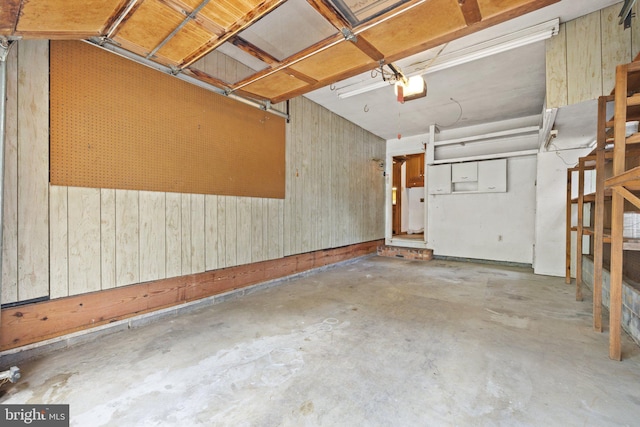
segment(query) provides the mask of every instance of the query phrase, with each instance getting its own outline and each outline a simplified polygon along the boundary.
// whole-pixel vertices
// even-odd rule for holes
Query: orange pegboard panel
[[[285,180],[285,123],[284,119],[193,85],[79,41],[51,41],[50,94],[50,145],[51,155],[50,182],[55,185],[226,195],[272,198],[284,198]]]

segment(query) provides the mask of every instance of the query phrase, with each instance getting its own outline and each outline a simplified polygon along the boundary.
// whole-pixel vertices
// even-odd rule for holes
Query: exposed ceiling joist
[[[481,21],[482,17],[479,6],[477,0],[458,0],[458,4],[459,4],[465,19],[466,24],[469,26],[477,23]]]
[[[63,0],[4,0],[0,10],[0,36],[31,38],[76,39],[96,37],[154,61],[177,72],[181,71],[219,84],[224,81],[228,91],[248,94],[255,99],[267,99],[278,102],[375,68],[382,63],[389,63],[554,3],[560,0],[378,0],[374,2],[347,2],[332,0],[109,0],[86,3]],[[250,77],[245,73],[234,81],[194,70],[194,63],[229,41],[244,55],[248,54],[259,60],[245,66],[256,71]],[[303,40],[296,50],[273,52],[274,47],[285,45],[287,36]],[[243,32],[259,21],[262,33],[252,30],[255,37],[244,37]],[[286,34],[296,27],[301,34]],[[286,4],[288,13],[281,13],[280,7]],[[264,28],[282,24],[282,28]]]

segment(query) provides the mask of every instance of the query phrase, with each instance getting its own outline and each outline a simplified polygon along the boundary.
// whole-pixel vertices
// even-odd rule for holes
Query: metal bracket
[[[345,40],[350,41],[356,43],[357,41],[357,37],[350,29],[346,28],[342,28],[341,31],[342,35],[344,36]]]
[[[8,54],[11,48],[15,43],[15,41],[14,40],[10,40],[5,37],[0,37],[0,60],[1,62],[5,62],[7,60]]]
[[[21,377],[20,370],[17,366],[11,366],[9,370],[1,372],[0,373],[0,381],[9,381],[12,383],[16,383],[19,378]]]

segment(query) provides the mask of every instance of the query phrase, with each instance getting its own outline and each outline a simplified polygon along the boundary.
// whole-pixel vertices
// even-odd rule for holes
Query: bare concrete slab
[[[1,389],[0,403],[70,403],[71,426],[313,426],[576,425],[606,426],[637,425],[640,418],[640,349],[628,336],[623,337],[623,363],[608,360],[607,335],[592,332],[590,300],[575,302],[572,287],[564,284],[564,279],[533,275],[530,269],[436,260],[428,263],[373,256],[353,263],[298,278],[186,314],[101,337],[95,341],[51,353],[21,365],[22,380]]]

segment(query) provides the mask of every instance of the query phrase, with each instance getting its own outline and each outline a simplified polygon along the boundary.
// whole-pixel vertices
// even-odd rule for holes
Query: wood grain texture
[[[225,206],[224,210],[225,216],[225,267],[229,267],[237,265],[237,245],[238,241],[237,232],[237,224],[238,216],[237,212],[238,198],[234,196],[227,196],[225,199]]]
[[[583,101],[595,99],[602,94],[602,51],[601,32],[600,13],[596,12],[576,19],[566,24],[567,38],[567,64],[568,86],[568,104],[572,105]]]
[[[620,5],[618,4],[601,10],[602,54],[602,94],[610,94],[615,85],[615,71],[616,65],[631,62],[632,58],[632,31],[625,31],[623,26],[618,24],[619,19]]]
[[[264,251],[264,235],[263,233],[266,228],[264,220],[266,219],[263,210],[263,202],[265,202],[269,199],[250,198],[251,210],[251,235],[250,233],[251,240],[249,249],[251,262],[257,262],[265,260]]]
[[[287,182],[284,206],[283,224],[284,254],[289,255],[311,251],[321,248],[337,247],[369,239],[381,238],[384,234],[384,179],[371,159],[385,157],[385,145],[383,141],[332,113],[304,98],[296,98],[290,102],[292,121],[287,128]],[[371,222],[366,221],[371,214]]]
[[[140,281],[143,282],[154,280],[158,280],[166,277],[166,214],[165,193],[141,191],[139,195],[140,268]]]
[[[18,53],[18,64],[25,64],[19,68],[18,83],[18,211],[18,286],[18,300],[27,300],[48,295],[49,291],[49,245],[48,212],[49,122],[48,105],[47,101],[49,94],[49,44],[47,40],[20,41]]]
[[[100,237],[101,247],[101,287],[103,290],[112,288],[116,286],[116,191],[112,189],[101,189],[101,206],[100,210],[101,224],[101,233]]]
[[[68,187],[60,186],[51,186],[49,191],[50,207],[49,221],[50,233],[50,258],[49,262],[50,276],[50,290],[49,297],[53,299],[68,296],[69,292],[68,225]]]
[[[632,21],[631,33],[632,45],[632,59],[636,59],[640,52],[640,21],[639,17],[640,7],[640,3],[636,2],[632,9],[635,17]]]
[[[182,243],[181,258],[181,269],[182,275],[192,274],[192,249],[191,240],[192,236],[191,229],[191,194],[181,194],[181,239]]]
[[[139,282],[140,273],[139,262],[140,255],[139,250],[139,202],[138,191],[126,190],[116,190],[116,286],[123,286]]]
[[[166,270],[166,276],[169,278],[182,275],[181,267],[182,263],[182,237],[181,214],[181,195],[178,193],[166,193],[166,245],[166,256],[165,260]]]
[[[17,211],[18,203],[17,193],[18,171],[18,157],[17,153],[18,135],[18,52],[20,45],[16,44],[9,52],[7,59],[7,81],[5,130],[3,199],[2,271],[0,297],[0,303],[4,304],[18,301],[18,215]]]
[[[237,242],[236,255],[236,265],[242,265],[251,263],[252,247],[251,249],[252,239],[252,212],[251,199],[246,197],[237,197],[237,219],[236,238]]]
[[[193,194],[191,197],[191,253],[192,273],[199,273],[205,271],[205,195],[199,194]]]
[[[68,230],[69,276],[69,295],[74,295],[101,290],[100,231],[100,189],[68,187],[68,222],[70,226]]]
[[[566,24],[562,23],[559,28],[559,34],[546,41],[546,92],[547,108],[558,108],[567,105],[568,100],[567,63],[567,51]]]
[[[218,268],[218,196],[212,195],[207,195],[205,198],[205,267],[206,270],[213,270]]]
[[[222,268],[227,266],[226,253],[226,196],[218,196],[217,203],[217,250],[218,268]]]

